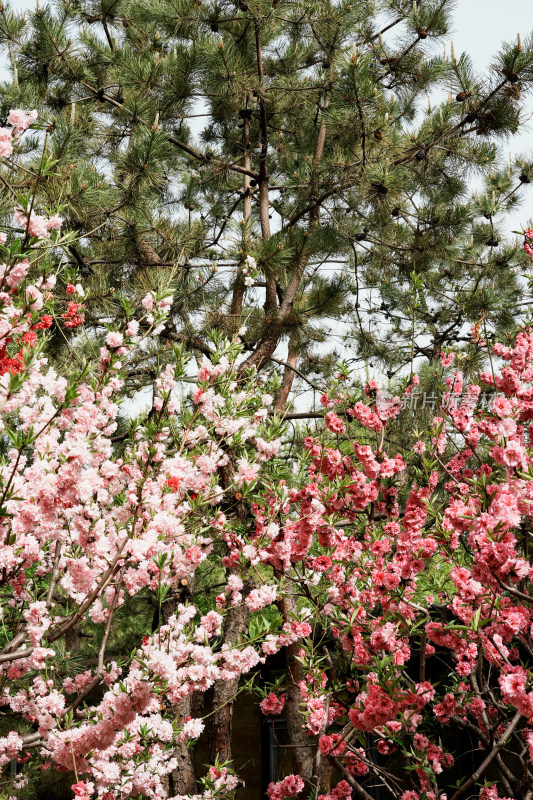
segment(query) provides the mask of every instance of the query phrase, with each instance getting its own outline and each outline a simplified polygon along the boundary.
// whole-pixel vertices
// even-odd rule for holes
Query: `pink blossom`
[[[141,304],[147,311],[151,311],[154,307],[155,298],[151,292],[150,292],[145,295],[145,296],[141,302]]]
[[[346,427],[340,418],[332,411],[331,411],[326,414],[325,421],[328,428],[332,431],[339,434],[345,433]]]
[[[277,595],[277,586],[272,586],[264,585],[251,591],[247,597],[245,603],[251,612],[257,611],[275,602]]]
[[[197,739],[202,733],[205,727],[205,726],[201,719],[188,719],[184,724],[181,732],[179,738],[180,741],[186,741],[190,739]]]
[[[242,487],[246,483],[251,483],[257,479],[258,475],[258,466],[254,464],[250,464],[246,458],[242,458],[237,461],[238,469],[235,479],[237,486]]]
[[[270,783],[267,792],[269,800],[284,800],[284,798],[294,797],[304,790],[304,782],[300,776],[296,775],[288,775],[280,783]]]
[[[10,130],[5,128],[0,128],[0,158],[9,158],[13,153],[12,134]]]
[[[70,787],[74,793],[75,797],[81,800],[90,800],[90,796],[94,789],[93,784],[82,781],[80,781]]]
[[[121,333],[114,331],[110,331],[106,336],[105,342],[110,348],[115,349],[121,347],[123,343],[123,336]]]
[[[7,120],[10,125],[19,132],[26,130],[37,119],[38,115],[37,109],[27,113],[20,109],[10,110]]]
[[[263,714],[271,716],[274,715],[280,715],[285,705],[285,695],[283,694],[277,695],[271,691],[268,696],[260,702],[260,707]]]

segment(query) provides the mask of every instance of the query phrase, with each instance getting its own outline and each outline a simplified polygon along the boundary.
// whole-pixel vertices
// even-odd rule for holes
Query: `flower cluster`
[[[164,331],[173,301],[168,292],[148,292],[140,303],[142,317],[105,332],[94,360],[64,377],[47,362],[40,342],[53,320],[55,277],[29,266],[61,219],[17,211],[18,247],[1,247],[8,255],[0,270],[0,429],[4,444],[0,457],[0,608],[1,612],[0,703],[7,724],[0,738],[0,768],[12,761],[73,772],[73,796],[86,800],[165,799],[169,774],[209,723],[196,712],[180,716],[175,710],[197,694],[225,684],[235,688],[240,678],[286,647],[289,659],[288,679],[262,690],[261,710],[268,718],[286,714],[301,767],[268,785],[269,800],[282,800],[311,792],[322,800],[346,800],[382,781],[394,800],[444,800],[450,769],[473,743],[481,756],[464,785],[480,800],[496,800],[502,794],[526,798],[533,759],[533,569],[528,541],[533,518],[533,330],[520,330],[512,346],[494,345],[490,370],[468,386],[451,353],[443,353],[438,367],[443,391],[427,430],[413,432],[413,447],[398,453],[388,426],[402,414],[401,397],[386,398],[375,381],[350,394],[344,373],[322,398],[325,425],[307,436],[288,470],[277,421],[270,419],[271,395],[261,389],[254,373],[239,374],[242,350],[238,340],[218,343],[197,369],[195,387],[183,401],[186,358],[179,348],[153,381],[152,409],[118,448],[115,436],[128,368],[147,328],[152,336]],[[109,657],[108,643],[120,617],[149,597],[159,612],[120,661]],[[240,781],[226,765],[216,763],[203,779],[202,800],[230,800]],[[65,325],[76,328],[83,320],[83,287],[68,282]],[[69,657],[72,641],[91,629],[97,656],[88,663]],[[220,590],[196,601],[191,586],[215,566]],[[10,139],[0,137],[4,154],[32,117],[12,111]],[[488,409],[478,406],[481,390],[494,392]],[[403,397],[412,395],[416,374],[403,386]],[[479,782],[499,774],[501,786]],[[395,774],[395,754],[401,753],[401,774]],[[443,726],[452,726],[456,737],[442,736]]]
[[[306,484],[293,489],[275,485],[256,515],[257,545],[275,569],[287,575],[307,574],[305,602],[313,604],[312,615],[339,645],[351,665],[353,676],[340,684],[333,668],[328,670],[314,641],[315,631],[299,629],[304,679],[300,683],[300,705],[309,735],[319,737],[319,753],[351,776],[380,778],[380,766],[370,751],[350,745],[353,734],[375,736],[380,760],[401,749],[408,759],[419,787],[403,791],[403,796],[438,798],[456,755],[440,744],[440,726],[452,725],[478,736],[478,747],[487,752],[509,741],[527,765],[533,754],[533,691],[530,656],[533,651],[532,567],[523,532],[533,516],[533,447],[531,440],[533,413],[533,330],[523,330],[512,347],[494,346],[494,357],[503,362],[500,371],[481,373],[481,383],[464,386],[462,372],[451,369],[453,354],[442,355],[444,391],[426,435],[418,434],[412,454],[389,456],[385,450],[387,421],[398,414],[395,402],[382,411],[378,386],[367,384],[366,399],[352,405],[344,389],[339,401],[331,391],[321,399],[327,410],[323,435],[304,439],[310,462]],[[489,409],[478,407],[477,399],[486,386],[495,392]],[[276,694],[261,702],[264,713],[276,713]],[[451,672],[447,679],[439,670],[430,659],[436,654]],[[383,432],[380,446],[375,447],[366,431]],[[270,794],[280,796],[281,784],[274,784]],[[419,680],[412,679],[417,661]],[[336,797],[334,789],[323,797]]]
[[[2,551],[11,597],[3,620],[13,628],[13,644],[7,644],[11,655],[1,665],[4,687],[0,703],[36,724],[43,756],[63,768],[89,775],[98,791],[120,785],[123,796],[159,796],[162,777],[176,766],[171,745],[199,736],[204,726],[199,719],[187,721],[179,730],[159,713],[163,697],[173,704],[195,691],[206,691],[216,680],[230,680],[254,667],[265,657],[252,646],[241,645],[216,651],[210,644],[220,634],[222,617],[214,611],[200,617],[194,605],[182,606],[154,636],[145,636],[125,675],[109,675],[100,667],[71,679],[55,669],[55,681],[31,676],[55,663],[55,644],[84,617],[98,624],[109,625],[117,608],[145,588],[155,590],[161,581],[171,585],[191,576],[213,548],[213,538],[197,532],[207,528],[223,491],[213,480],[213,471],[227,460],[221,447],[220,430],[233,439],[235,430],[228,413],[236,401],[231,379],[227,395],[212,395],[217,413],[185,432],[191,446],[187,456],[166,454],[171,432],[166,419],[173,408],[176,377],[169,367],[159,381],[160,427],[149,436],[140,432],[123,457],[115,459],[110,441],[119,407],[114,399],[121,387],[119,358],[126,358],[134,343],[113,330],[105,336],[108,347],[98,366],[97,381],[77,384],[77,394],[41,360],[28,371],[19,393],[9,393],[9,381],[3,383],[3,408],[18,417],[19,430],[34,441],[34,457],[20,459],[20,449],[13,448],[0,471],[0,481],[6,492],[6,514],[1,522],[3,545]],[[101,681],[109,685],[101,701],[89,707],[82,722],[65,730],[60,723],[67,711]],[[265,585],[251,591],[245,601],[252,611],[275,601],[276,587]],[[28,572],[53,576],[48,601],[32,601],[35,579],[28,581]],[[0,742],[8,758],[22,747],[22,739],[12,734]],[[65,617],[64,606],[55,602],[55,596],[68,598],[77,612]],[[248,436],[253,434],[264,417],[261,413],[255,423],[247,421]],[[223,515],[212,533],[224,536]],[[250,400],[246,393],[237,400],[237,407]],[[193,495],[196,513],[190,514]]]
[[[34,110],[28,113],[18,109],[10,111],[7,120],[11,128],[0,128],[0,158],[5,159],[10,157],[13,153],[13,144],[27,128],[35,122],[38,116],[38,112]]]
[[[257,264],[255,259],[251,256],[247,255],[245,260],[245,264],[242,269],[242,272],[244,276],[244,282],[246,287],[250,287],[254,285],[254,282],[257,276]]]
[[[181,605],[154,633],[143,636],[129,661],[120,667],[106,658],[106,642],[118,610],[143,592],[187,584],[218,541],[232,546],[227,558],[245,572],[247,562],[240,563],[243,550],[253,559],[256,550],[240,541],[219,506],[226,493],[254,480],[258,470],[280,447],[268,434],[267,407],[271,397],[258,395],[254,382],[239,387],[235,378],[240,346],[233,342],[198,371],[197,413],[182,424],[176,390],[186,365],[180,351],[154,382],[155,421],[147,420],[117,456],[113,444],[125,371],[139,343],[139,322],[131,319],[124,331],[108,330],[98,358],[66,380],[36,353],[25,354],[36,341],[37,333],[52,325],[51,308],[55,277],[26,282],[28,260],[4,267],[0,298],[0,340],[3,344],[0,389],[3,434],[11,441],[0,463],[0,489],[3,506],[0,521],[1,605],[4,639],[0,670],[0,703],[5,713],[18,718],[17,728],[0,737],[0,765],[14,758],[26,759],[25,750],[60,769],[75,771],[79,778],[72,788],[77,798],[162,797],[165,776],[176,768],[175,748],[202,735],[203,720],[190,717],[178,725],[168,709],[196,691],[206,691],[217,681],[233,680],[260,664],[267,655],[261,644],[245,640],[219,647],[225,611],[201,613],[193,604]],[[65,640],[88,624],[101,631],[98,665],[73,674],[65,668]],[[141,303],[156,329],[165,323],[172,298],[150,292]],[[247,590],[245,603],[252,612],[276,602],[277,586],[266,584]],[[209,796],[227,796],[238,781],[225,769],[210,778]],[[227,487],[218,482],[231,446],[241,467]],[[269,654],[297,637],[290,630],[268,641]],[[79,325],[80,304],[70,302],[66,325]],[[235,574],[227,583],[236,603],[244,582]],[[67,284],[67,295],[83,296],[82,286]],[[33,732],[19,734],[20,722]]]

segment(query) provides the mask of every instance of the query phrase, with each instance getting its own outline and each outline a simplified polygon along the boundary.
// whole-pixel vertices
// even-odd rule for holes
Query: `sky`
[[[456,56],[465,51],[470,54],[477,68],[485,68],[489,66],[494,55],[499,51],[501,43],[515,41],[519,32],[522,39],[533,32],[533,23],[530,0],[458,0],[455,15],[455,29],[450,36],[454,42]],[[528,151],[533,152],[533,120],[525,127],[523,132],[509,147],[511,154]],[[529,113],[533,114],[533,97],[529,95]]]

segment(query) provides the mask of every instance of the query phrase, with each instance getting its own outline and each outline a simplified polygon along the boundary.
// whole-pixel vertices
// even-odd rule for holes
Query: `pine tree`
[[[465,347],[465,361],[474,371],[484,356],[467,334],[470,322],[486,337],[505,335],[525,313],[528,291],[525,259],[517,243],[506,241],[501,229],[503,215],[515,208],[532,176],[533,162],[520,159],[503,169],[500,142],[519,131],[526,96],[533,86],[533,38],[502,45],[488,76],[477,75],[467,55],[443,54],[454,0],[156,0],[59,0],[24,17],[4,4],[0,12],[0,40],[12,64],[12,80],[1,88],[0,114],[18,106],[38,108],[47,125],[47,153],[56,171],[38,182],[43,207],[64,186],[64,217],[76,236],[68,250],[71,269],[85,278],[87,321],[97,334],[102,322],[122,315],[125,303],[135,304],[146,290],[171,281],[175,290],[172,321],[165,331],[167,342],[183,342],[200,355],[210,355],[209,331],[240,332],[248,350],[244,367],[280,371],[276,409],[284,411],[296,376],[316,389],[333,370],[337,356],[321,347],[329,330],[345,336],[348,363],[381,368],[391,377],[420,357],[431,364],[444,347]],[[153,358],[172,358],[172,348],[157,353],[154,345],[131,374],[132,390],[150,382]],[[309,779],[305,747],[294,747],[298,770]],[[35,182],[35,171],[20,167],[20,188]],[[298,746],[298,716],[293,714],[291,740]],[[13,199],[3,194],[3,215],[9,215]],[[231,700],[224,720],[226,738],[231,726]],[[232,637],[247,620],[233,620]],[[472,195],[472,180],[484,188]],[[291,666],[297,682],[298,661]]]
[[[3,89],[2,108],[34,103],[50,123],[50,156],[57,160],[57,181],[68,180],[65,214],[80,238],[70,247],[70,258],[90,286],[89,322],[122,313],[119,297],[173,279],[177,288],[173,322],[167,335],[208,354],[206,332],[214,327],[232,333],[245,325],[250,365],[265,368],[283,340],[289,345],[284,371],[282,398],[292,386],[297,362],[316,375],[332,369],[332,357],[322,357],[325,320],[345,334],[354,363],[376,365],[393,375],[413,355],[433,359],[443,346],[464,342],[466,320],[503,332],[519,317],[524,261],[514,244],[505,243],[497,223],[516,204],[530,179],[531,163],[520,160],[502,170],[497,140],[516,133],[533,75],[531,39],[503,46],[487,78],[476,74],[467,55],[437,55],[449,27],[451,2],[313,2],[252,0],[248,3],[154,0],[150,2],[66,2],[38,8],[27,20],[5,6],[1,14],[1,38],[13,65],[13,81]],[[257,261],[253,288],[245,285],[246,255]],[[411,306],[413,275],[424,283],[416,312]],[[487,187],[476,198],[469,194],[470,180],[483,175]],[[425,112],[427,94],[449,93],[449,97]],[[51,179],[42,188],[44,199],[56,189]]]

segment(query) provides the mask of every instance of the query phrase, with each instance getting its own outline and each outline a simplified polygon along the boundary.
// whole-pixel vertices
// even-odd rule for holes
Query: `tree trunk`
[[[289,340],[287,360],[283,375],[281,386],[276,395],[274,405],[274,412],[279,415],[283,413],[294,381],[295,374],[294,369],[297,364],[299,353],[299,348],[292,335]]]
[[[253,352],[240,366],[240,373],[245,374],[248,369],[255,366],[258,371],[265,365],[276,349],[285,324],[290,317],[301,281],[309,262],[310,252],[303,246],[294,262],[287,285],[283,294],[283,300],[276,315],[268,320],[259,343]],[[315,169],[319,168],[323,153],[326,136],[326,125],[322,122],[318,131],[313,162]],[[320,206],[317,202],[309,211],[308,230],[312,231],[320,223]],[[269,309],[268,280],[265,308]],[[328,100],[324,100],[325,106]]]
[[[177,794],[190,795],[197,794],[198,788],[196,780],[193,756],[193,750],[183,743],[177,745],[173,755],[177,759],[178,764],[175,770],[168,775],[166,788],[170,797]],[[183,699],[173,707],[174,714],[177,721],[181,727],[187,717],[191,717],[192,694]]]
[[[233,762],[231,737],[234,703],[239,687],[240,677],[230,680],[219,680],[215,682],[213,692],[213,712],[210,718],[209,735],[209,744],[210,758],[213,763],[218,758],[219,762]],[[241,605],[229,609],[226,616],[225,641],[230,646],[236,643],[247,632],[249,614],[245,606]]]
[[[304,678],[301,664],[297,657],[302,643],[298,641],[286,648],[286,659],[287,691],[285,707],[285,714],[292,758],[292,772],[301,776],[309,790],[314,768],[314,749],[311,745],[311,738],[304,727],[305,721],[300,711],[300,705],[301,699],[299,687],[300,681]],[[292,594],[288,594],[279,602],[279,607],[285,621],[289,621],[297,610],[297,597]]]
[[[193,749],[188,747],[185,743],[177,744],[174,754],[178,762],[176,769],[168,775],[166,788],[170,797],[179,794],[194,794],[198,793],[193,756]],[[192,590],[192,581],[188,582],[181,591],[174,591],[161,606],[161,617],[160,624],[165,624],[176,611],[178,605],[183,603]],[[173,706],[172,710],[179,726],[182,726],[186,718],[192,716],[192,708],[193,696],[189,695]]]
[[[246,286],[245,288],[244,275],[239,269],[235,278],[230,309],[230,314],[229,327],[232,332],[236,332],[240,327],[243,302]],[[250,171],[251,168],[250,146],[250,121],[252,114],[251,110],[246,109],[246,115],[244,119],[243,128],[244,167]],[[244,195],[243,204],[243,221],[248,222],[251,217],[252,211],[252,194],[250,184],[250,176],[246,174],[243,177],[243,191]]]

